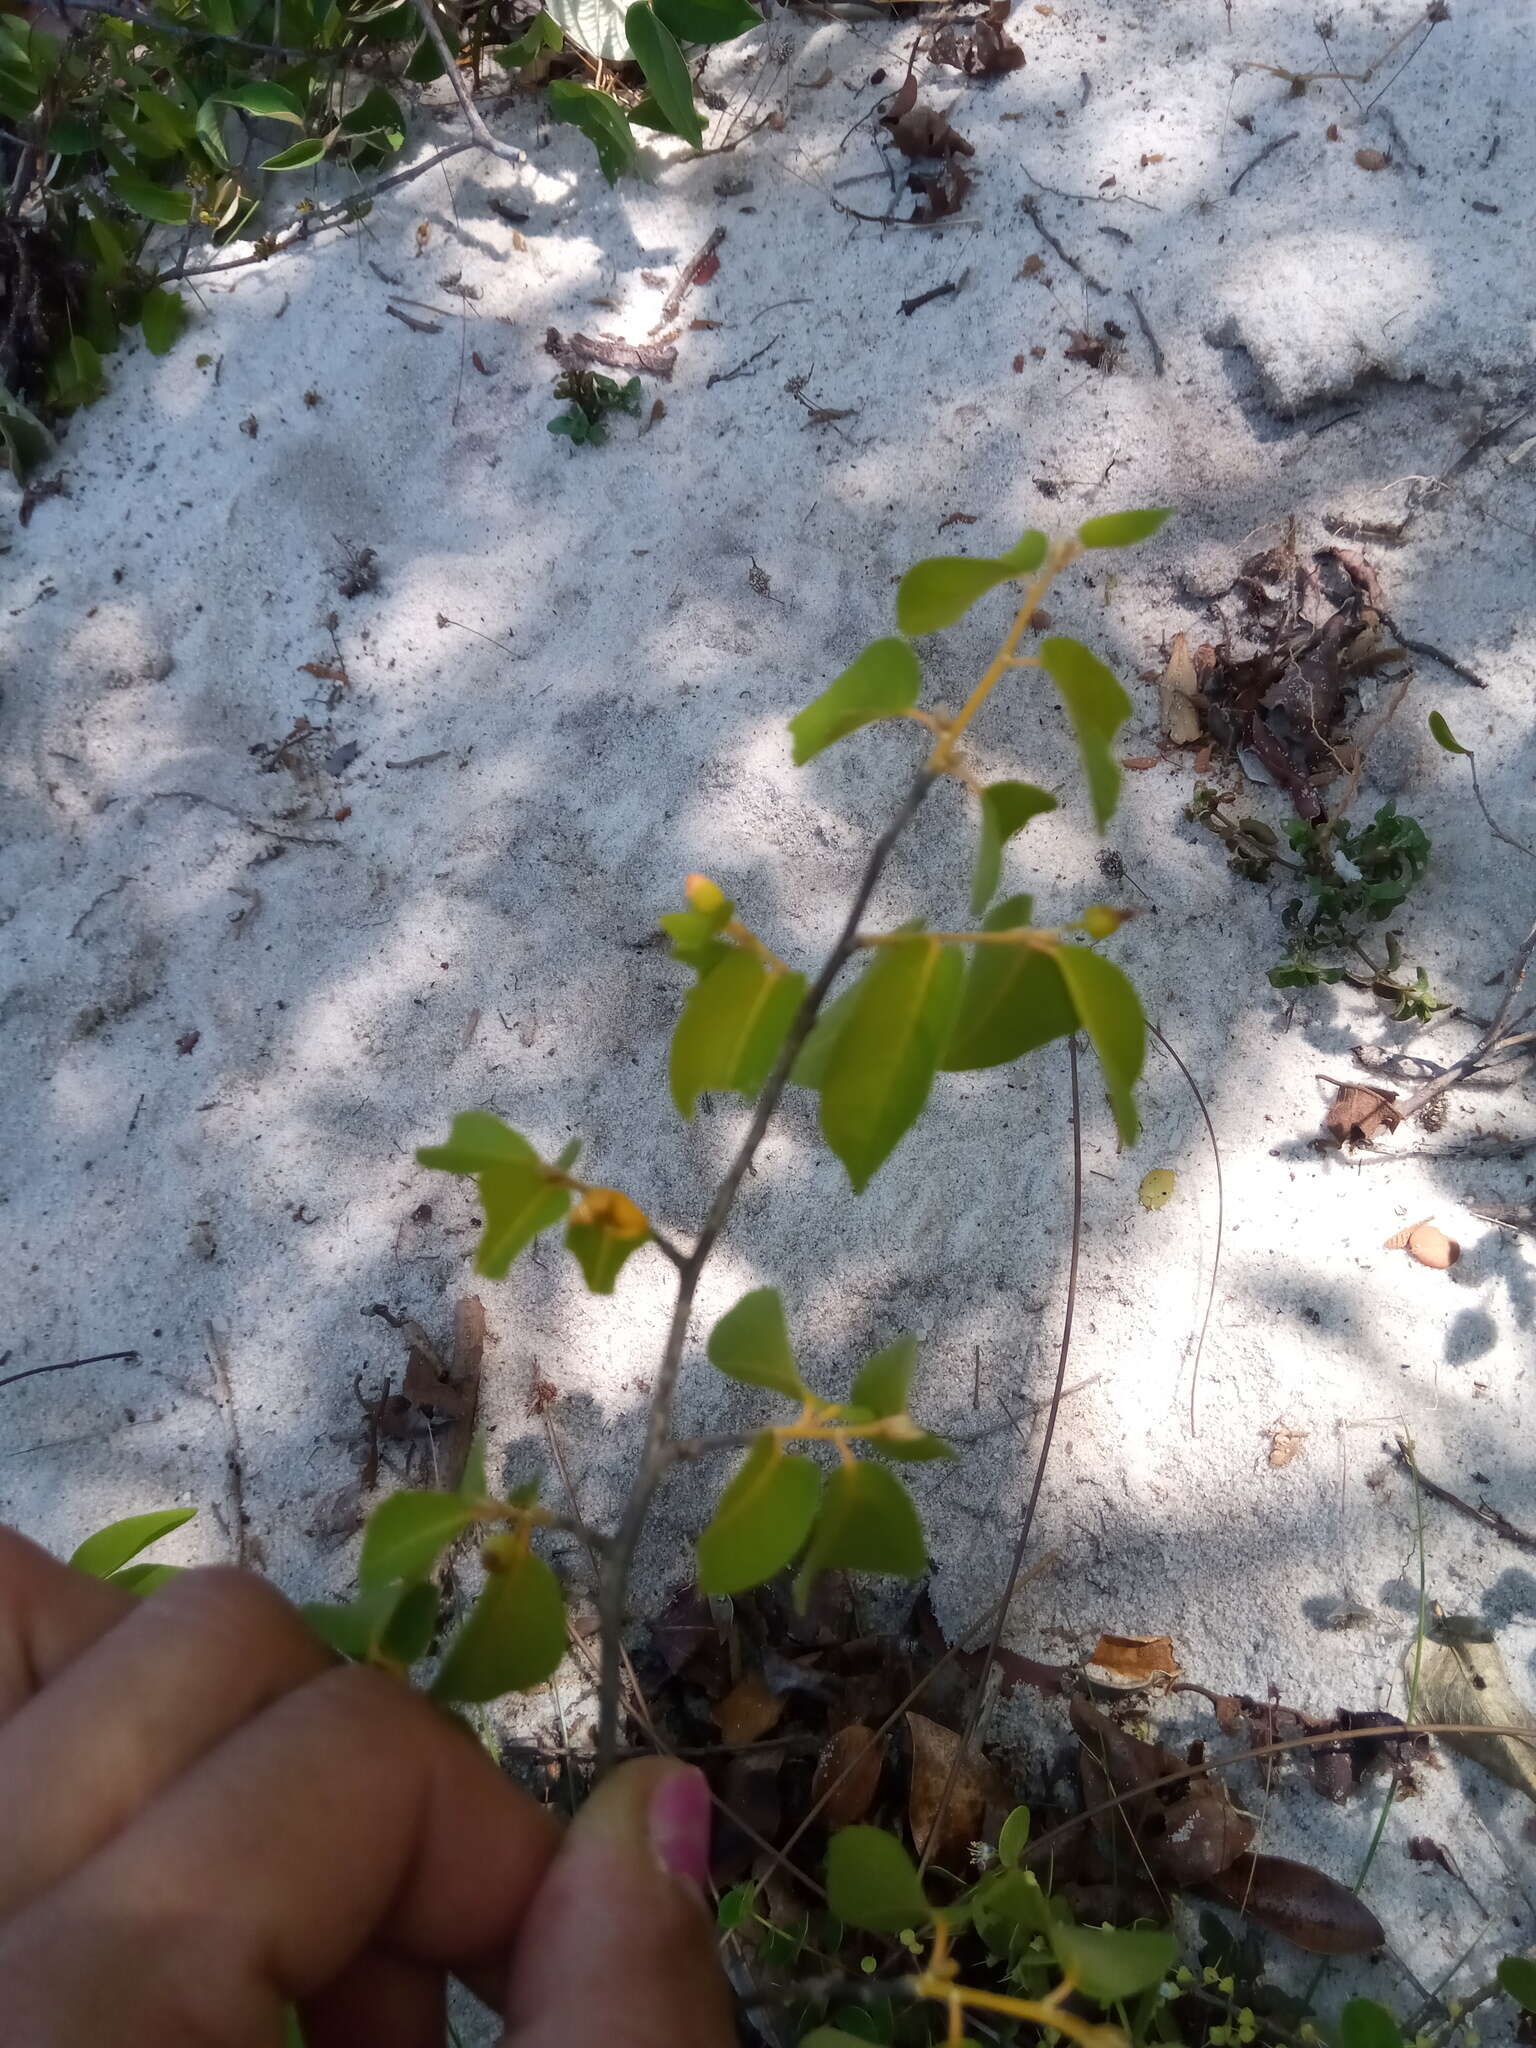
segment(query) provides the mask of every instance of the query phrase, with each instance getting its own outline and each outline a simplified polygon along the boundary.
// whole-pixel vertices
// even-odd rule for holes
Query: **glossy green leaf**
[[[158,356],[168,353],[184,329],[187,316],[186,304],[180,294],[153,286],[144,296],[140,317],[146,345],[151,353]]]
[[[1062,945],[1054,957],[1078,1018],[1095,1048],[1105,1080],[1106,1089],[1122,1145],[1134,1145],[1140,1129],[1133,1091],[1145,1058],[1146,1024],[1140,1000],[1128,977],[1113,963],[1085,946]]]
[[[809,1458],[784,1454],[770,1432],[759,1436],[741,1467],[725,1489],[711,1519],[697,1540],[698,1583],[707,1596],[724,1596],[761,1584],[789,1564],[801,1549],[815,1519],[821,1488],[821,1470]]]
[[[900,714],[915,705],[923,677],[916,654],[903,640],[888,636],[871,643],[825,691],[789,721],[795,765],[801,765],[838,740],[869,723]]]
[[[1511,1956],[1501,1961],[1496,1973],[1500,1988],[1527,2013],[1536,2014],[1536,1962],[1528,1957]]]
[[[859,998],[859,986],[856,981],[830,1003],[824,1004],[811,1031],[798,1053],[791,1071],[791,1078],[796,1084],[819,1090],[837,1040],[857,1006]]]
[[[709,1090],[732,1090],[754,1099],[766,1080],[807,990],[805,976],[772,968],[745,947],[732,947],[690,990],[673,1036],[669,1065],[670,1088],[675,1105],[685,1118],[692,1117],[699,1093]]]
[[[659,107],[674,132],[700,149],[704,138],[703,124],[695,105],[692,79],[675,35],[660,20],[648,0],[638,0],[626,10],[625,27],[629,47]]]
[[[429,1168],[457,1173],[474,1173],[490,1167],[539,1164],[538,1155],[531,1144],[494,1114],[482,1111],[467,1111],[455,1115],[447,1143],[417,1149],[417,1163]]]
[[[569,79],[552,81],[547,92],[547,103],[554,119],[578,127],[595,146],[603,174],[611,185],[634,164],[636,153],[635,137],[623,113],[608,95]]]
[[[1078,528],[1078,539],[1085,548],[1093,549],[1128,546],[1144,540],[1155,534],[1172,515],[1171,508],[1148,508],[1092,518]]]
[[[1031,1810],[1021,1804],[1010,1811],[999,1832],[997,1848],[999,1861],[1006,1869],[1016,1869],[1030,1837],[1031,1825]]]
[[[491,53],[495,61],[504,68],[511,70],[520,69],[532,62],[544,51],[557,52],[562,48],[564,40],[563,31],[547,12],[540,11],[525,26],[522,33],[513,42]]]
[[[475,1262],[475,1272],[490,1278],[504,1278],[514,1259],[541,1231],[562,1220],[572,1202],[571,1190],[550,1181],[542,1167],[509,1166],[484,1170],[477,1183],[484,1214],[484,1227]]]
[[[1075,1987],[1105,2005],[1132,1997],[1158,1984],[1178,1959],[1178,1944],[1170,1933],[1151,1929],[1109,1929],[1053,1923],[1048,1936],[1062,1972],[1071,1974]]]
[[[1006,1064],[1077,1028],[1078,1016],[1053,955],[1035,948],[974,945],[961,989],[955,1021],[940,1064],[945,1071],[968,1070]],[[1023,894],[1003,899],[983,919],[982,930],[1006,930],[1031,924],[1033,899]]]
[[[972,1900],[972,1918],[977,1933],[991,1954],[1003,1960],[1029,1946],[1037,1935],[1049,1935],[1054,1919],[1050,1902],[1031,1873],[1004,1866],[987,1874],[976,1888]]]
[[[340,126],[343,135],[356,137],[383,134],[387,136],[403,135],[405,117],[402,109],[393,95],[381,87],[375,86],[343,117]]]
[[[415,1581],[431,1574],[443,1552],[476,1521],[474,1505],[458,1493],[407,1490],[392,1495],[372,1511],[365,1527],[358,1569],[359,1585],[366,1591],[398,1581]]]
[[[743,1296],[713,1327],[707,1345],[707,1355],[716,1368],[735,1381],[779,1392],[798,1402],[809,1397],[797,1367],[778,1290],[762,1287]]]
[[[762,25],[762,17],[744,0],[655,0],[657,15],[680,42],[710,45],[732,40]]]
[[[1455,737],[1442,713],[1436,710],[1430,713],[1428,717],[1429,730],[1439,746],[1445,751],[1454,755],[1468,755],[1471,751],[1462,745]]]
[[[850,1465],[840,1465],[828,1479],[821,1509],[796,1582],[796,1604],[803,1612],[813,1579],[822,1571],[838,1568],[912,1578],[921,1577],[927,1568],[926,1551],[917,1510],[901,1482],[883,1466],[861,1459]]]
[[[273,155],[260,164],[259,169],[264,172],[282,172],[307,168],[319,162],[326,153],[327,143],[325,138],[308,137]]]
[[[139,1598],[145,1597],[181,1575],[182,1567],[150,1562],[136,1562],[128,1565],[110,1575],[109,1583]]]
[[[196,1508],[148,1512],[117,1521],[88,1536],[71,1555],[69,1562],[72,1567],[98,1579],[105,1579],[118,1571],[147,1547],[194,1518]]]
[[[565,1235],[566,1246],[578,1260],[588,1287],[593,1293],[612,1294],[618,1274],[629,1257],[651,1239],[646,1217],[628,1197],[607,1189],[591,1191],[584,1196],[573,1213]]]
[[[922,559],[904,574],[897,589],[897,621],[902,633],[915,636],[941,630],[956,623],[980,598],[1005,581],[1034,572],[1044,559],[1048,544],[1045,534],[1031,529],[1006,555],[989,558],[945,556]]]
[[[437,1587],[429,1581],[421,1581],[403,1588],[376,1635],[373,1650],[378,1660],[406,1672],[427,1655],[436,1633],[440,1612],[440,1598]]]
[[[0,384],[0,447],[6,464],[17,479],[22,482],[37,465],[46,458],[53,445],[49,431],[31,410],[4,386]]]
[[[1338,2030],[1339,2048],[1402,2048],[1402,2033],[1396,2020],[1390,2011],[1376,2001],[1362,1996],[1347,2000],[1341,2011]]]
[[[1111,750],[1115,735],[1132,714],[1132,702],[1108,668],[1080,642],[1063,636],[1050,636],[1041,643],[1038,655],[1061,696],[1073,728],[1089,788],[1095,820],[1101,832],[1116,808],[1122,772]]]
[[[550,1678],[561,1663],[566,1647],[565,1605],[560,1583],[547,1562],[527,1550],[518,1558],[487,1560],[487,1581],[473,1608],[448,1647],[430,1690],[442,1702],[483,1703],[511,1692],[526,1691]]]
[[[960,951],[927,935],[916,934],[880,948],[857,986],[857,998],[830,1052],[820,1092],[820,1123],[829,1144],[843,1164],[855,1191],[860,1192],[922,1111],[952,1027],[964,972]]]
[[[185,225],[191,217],[191,193],[184,188],[174,190],[158,184],[141,173],[126,170],[108,177],[106,182],[109,190],[130,210],[151,221],[169,225]]]
[[[230,161],[223,134],[223,114],[225,109],[237,109],[258,118],[272,119],[303,127],[304,110],[295,96],[284,87],[266,81],[252,81],[211,95],[199,107],[195,124],[196,136],[216,164],[227,169]]]
[[[1058,800],[1043,789],[1022,781],[1004,780],[982,789],[980,842],[971,895],[971,915],[980,917],[990,902],[1000,879],[1002,850],[1007,841],[1034,817],[1056,810]]]
[[[840,1921],[866,1932],[892,1934],[924,1927],[932,1916],[915,1862],[895,1836],[872,1826],[855,1826],[838,1830],[829,1839],[826,1862],[826,1886],[829,1909]]]

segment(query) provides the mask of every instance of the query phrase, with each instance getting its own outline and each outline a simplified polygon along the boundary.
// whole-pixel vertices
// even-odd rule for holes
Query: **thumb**
[[[732,2048],[736,2032],[703,1890],[708,1878],[711,1800],[705,1776],[693,1768],[656,1757],[632,1763],[610,1774],[580,1809],[524,1918],[509,1972],[505,2048],[570,2048],[573,2043],[602,2043],[604,2048]]]

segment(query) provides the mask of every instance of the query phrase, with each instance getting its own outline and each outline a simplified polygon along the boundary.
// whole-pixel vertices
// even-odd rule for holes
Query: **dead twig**
[[[333,837],[299,835],[282,832],[248,816],[229,804],[197,792],[171,790],[146,793],[143,801],[182,800],[201,806],[213,808],[233,818],[253,831],[283,843],[315,848],[343,849],[343,842]]]
[[[1504,995],[1491,1023],[1471,1050],[1404,1100],[1393,1105],[1399,1126],[1408,1123],[1439,1095],[1469,1076],[1500,1050],[1507,1026],[1525,979],[1536,944],[1536,923],[1532,924],[1512,963]]]
[[[728,371],[713,373],[706,379],[706,390],[718,384],[732,381],[748,372],[753,364],[757,362],[784,338],[781,334],[776,334],[769,342]]]
[[[231,1532],[237,1564],[243,1568],[260,1561],[259,1547],[252,1542],[245,1500],[245,1481],[243,1454],[224,1340],[211,1319],[205,1327],[216,1400],[226,1430],[226,1468],[228,1477]]]
[[[666,381],[671,381],[677,359],[675,347],[653,344],[630,344],[616,338],[594,337],[575,332],[563,337],[555,327],[546,330],[545,351],[568,369],[595,363],[607,368],[641,371]]]
[[[1484,1504],[1474,1505],[1427,1477],[1415,1464],[1403,1439],[1397,1438],[1393,1458],[1401,1468],[1414,1476],[1419,1487],[1432,1498],[1461,1512],[1501,1537],[1530,1552],[1536,1552],[1536,1536],[1517,1527],[1501,1513]]]
[[[111,1353],[94,1355],[30,1368],[0,1379],[0,1389],[35,1377],[102,1362],[123,1362],[134,1364],[140,1363],[140,1353],[134,1349]]]
[[[1065,265],[1081,278],[1086,285],[1099,296],[1109,296],[1109,288],[1090,273],[1082,263],[1071,255],[1043,220],[1038,200],[1032,197],[1027,197],[1020,201],[1021,210],[1030,218],[1041,237]]]
[[[1156,1040],[1179,1070],[1190,1089],[1202,1117],[1211,1147],[1215,1172],[1217,1199],[1216,1233],[1210,1282],[1196,1345],[1192,1368],[1189,1410],[1192,1437],[1198,1434],[1196,1416],[1196,1398],[1200,1365],[1209,1324],[1215,1303],[1224,1233],[1224,1192],[1221,1155],[1214,1125],[1202,1093],[1184,1062],[1158,1027],[1148,1019],[1148,1026]]]
[[[479,112],[460,72],[457,59],[439,23],[431,0],[413,0],[418,16],[441,61],[453,91],[478,146],[509,164],[521,165],[527,161],[522,149],[498,141],[491,133]]]
[[[386,313],[395,318],[414,332],[424,334],[440,334],[442,330],[441,324],[435,321],[419,319],[395,304],[388,304],[385,309]]]
[[[1382,620],[1389,628],[1400,645],[1407,650],[1433,660],[1450,672],[1475,687],[1485,689],[1489,686],[1486,678],[1433,643],[1406,635],[1390,614],[1381,611]]]
[[[922,307],[939,299],[957,294],[960,288],[959,281],[951,279],[922,293],[903,300],[900,306],[901,314],[909,317]]]
[[[715,254],[726,236],[725,226],[716,226],[690,261],[685,265],[663,303],[659,317],[651,331],[653,335],[661,331],[673,321],[697,279],[699,273]]]
[[[1131,306],[1138,326],[1152,353],[1154,372],[1155,377],[1163,378],[1166,368],[1166,358],[1145,312],[1138,294],[1134,289],[1128,289],[1125,295]]]
[[[1252,171],[1280,149],[1299,138],[1300,131],[1292,131],[1266,144],[1236,176],[1229,187],[1229,197],[1236,195],[1240,186]]]

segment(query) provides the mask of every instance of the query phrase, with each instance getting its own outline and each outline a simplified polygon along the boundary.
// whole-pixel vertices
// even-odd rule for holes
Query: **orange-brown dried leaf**
[[[1385,169],[1390,165],[1391,159],[1387,154],[1374,148],[1364,147],[1356,150],[1354,159],[1358,167],[1369,172],[1377,172]]]
[[[1270,1431],[1270,1445],[1267,1462],[1272,1469],[1284,1469],[1301,1453],[1309,1432],[1281,1427],[1276,1427]]]
[[[1402,1120],[1393,1106],[1396,1099],[1394,1091],[1351,1083],[1339,1085],[1325,1115],[1324,1124],[1339,1144],[1352,1143],[1371,1144],[1377,1136],[1394,1131]]]
[[[958,1876],[969,1870],[971,1844],[983,1838],[988,1800],[1000,1788],[995,1771],[985,1760],[968,1750],[955,1775],[946,1801],[943,1794],[961,1746],[961,1736],[915,1711],[905,1716],[911,1747],[911,1774],[907,1809],[913,1847],[938,1867]]]
[[[758,1741],[778,1724],[784,1712],[784,1700],[769,1689],[760,1674],[752,1673],[742,1678],[711,1710],[713,1719],[720,1730],[722,1741],[733,1746],[744,1746]]]
[[[1425,1219],[1396,1233],[1385,1242],[1384,1248],[1391,1250],[1405,1249],[1420,1263],[1435,1269],[1444,1270],[1455,1264],[1461,1255],[1460,1245],[1430,1220]]]
[[[820,1753],[812,1783],[812,1803],[820,1807],[822,1818],[830,1829],[854,1825],[864,1820],[876,1799],[883,1768],[882,1746],[870,1728],[859,1721],[834,1732]]]
[[[1121,1680],[1137,1685],[1146,1685],[1162,1677],[1178,1678],[1181,1669],[1175,1658],[1171,1638],[1167,1635],[1143,1637],[1101,1633],[1089,1663]]]

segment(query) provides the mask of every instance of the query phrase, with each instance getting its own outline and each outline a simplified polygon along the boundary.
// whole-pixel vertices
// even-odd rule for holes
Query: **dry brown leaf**
[[[1170,1636],[1137,1637],[1102,1633],[1088,1662],[1094,1672],[1107,1672],[1115,1679],[1137,1687],[1145,1686],[1162,1677],[1177,1678],[1180,1674]]]
[[[1169,1749],[1133,1738],[1080,1697],[1070,1704],[1071,1721],[1080,1745],[1079,1757],[1085,1803],[1094,1808],[1115,1795],[1133,1794],[1094,1820],[1095,1830],[1121,1853],[1130,1853],[1155,1881],[1185,1888],[1206,1884],[1252,1846],[1254,1822],[1234,1806],[1219,1780],[1201,1773],[1152,1793],[1137,1790],[1183,1768],[1181,1760]]]
[[[941,1816],[939,1806],[961,1745],[960,1735],[914,1711],[904,1716],[913,1750],[907,1815],[915,1849],[941,1868],[959,1876],[970,1868],[970,1845],[983,1837],[988,1799],[1001,1789],[996,1774],[988,1762],[969,1750],[955,1775]]]
[[[1366,1954],[1382,1946],[1386,1937],[1379,1922],[1354,1891],[1315,1868],[1283,1858],[1266,1855],[1243,1855],[1203,1887],[1221,1902],[1313,1954]]]
[[[1109,352],[1110,344],[1107,338],[1095,335],[1086,330],[1074,330],[1064,353],[1067,360],[1084,362],[1094,369],[1100,368]]]
[[[1440,1738],[1502,1780],[1536,1801],[1536,1720],[1513,1691],[1497,1644],[1455,1638],[1446,1642],[1431,1641],[1424,1644],[1418,1698],[1419,1717],[1429,1722],[1465,1722],[1491,1729],[1503,1726],[1530,1729],[1530,1737],[1478,1733]]]
[[[733,1746],[748,1745],[759,1740],[776,1726],[784,1712],[785,1700],[770,1690],[759,1673],[748,1673],[711,1710],[711,1717],[720,1730],[723,1742]]]
[[[1040,275],[1044,269],[1044,262],[1038,253],[1031,253],[1026,259],[1018,274],[1019,279],[1034,277]]]
[[[951,126],[947,115],[932,107],[918,104],[912,106],[898,116],[887,115],[884,120],[897,147],[910,159],[957,155],[974,156],[974,147]]]
[[[1008,16],[1010,0],[999,0],[968,29],[951,23],[938,29],[932,38],[929,54],[934,62],[961,70],[969,77],[984,77],[1002,75],[1022,67],[1026,60],[1021,48],[1005,31],[1003,25]]]
[[[1169,740],[1176,745],[1198,745],[1203,731],[1199,707],[1199,685],[1193,656],[1185,633],[1179,632],[1170,645],[1168,662],[1159,684],[1160,714],[1164,730]]]
[[[299,665],[299,671],[310,675],[318,679],[332,682],[345,686],[350,682],[346,669],[338,664],[317,661]]]
[[[857,1824],[865,1819],[878,1792],[883,1766],[882,1746],[869,1727],[861,1723],[852,1723],[833,1734],[820,1752],[812,1784],[812,1799],[830,1829]]]
[[[1340,138],[1340,131],[1337,123],[1330,123],[1326,130],[1326,139],[1332,142],[1337,142]]]
[[[1283,1469],[1296,1459],[1307,1441],[1308,1432],[1277,1426],[1270,1431],[1270,1447],[1267,1462],[1272,1469]]]
[[[1366,147],[1357,149],[1354,159],[1358,167],[1369,172],[1377,172],[1389,167],[1391,160],[1389,156],[1377,149]]]
[[[1385,1241],[1384,1249],[1395,1250],[1406,1249],[1418,1262],[1432,1268],[1444,1270],[1455,1264],[1461,1255],[1460,1245],[1430,1220],[1425,1220],[1399,1231]]]
[[[1397,1098],[1394,1091],[1353,1084],[1340,1084],[1325,1116],[1323,1123],[1341,1145],[1350,1142],[1370,1144],[1376,1136],[1394,1131],[1401,1120],[1392,1105]]]
[[[1129,757],[1122,759],[1121,766],[1127,770],[1141,772],[1149,770],[1159,765],[1159,756]]]

